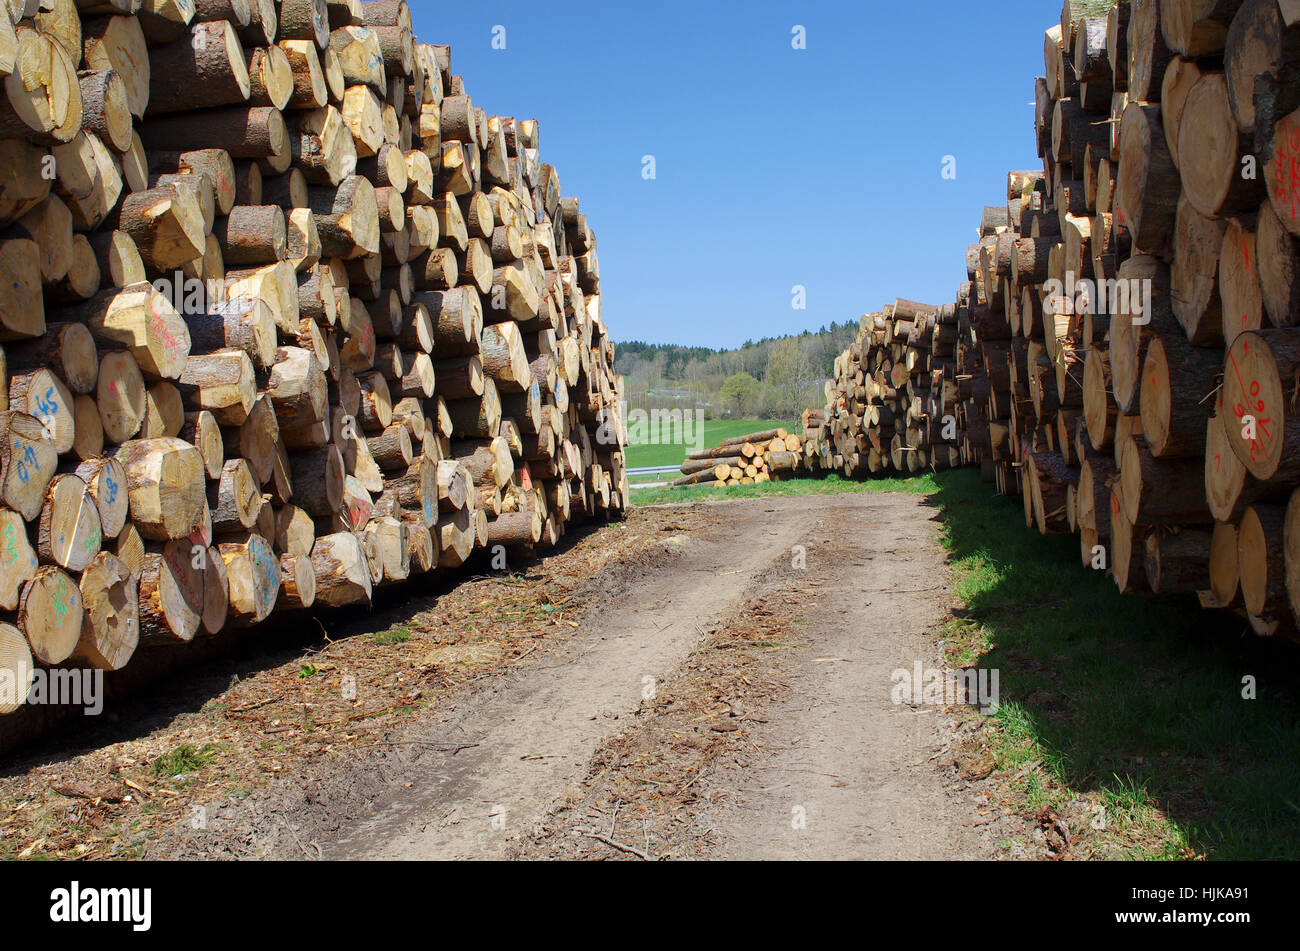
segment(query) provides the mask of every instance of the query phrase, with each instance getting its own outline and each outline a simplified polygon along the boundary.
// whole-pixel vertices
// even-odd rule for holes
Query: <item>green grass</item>
[[[626,464],[628,468],[642,468],[675,465],[681,464],[688,452],[698,447],[694,446],[688,447],[681,441],[682,435],[676,427],[662,434],[680,441],[672,443],[629,446],[626,451]],[[724,439],[737,437],[771,429],[784,428],[793,433],[802,432],[799,423],[778,421],[749,419],[751,420],[706,420],[703,425],[703,437],[702,448],[711,448],[716,446]]]
[[[995,497],[970,469],[936,475],[933,503],[943,508],[943,539],[955,570],[955,593],[966,608],[946,629],[950,661],[999,670],[1001,699],[994,746],[999,768],[1015,770],[1038,759],[1051,782],[1044,787],[1033,769],[1019,785],[1030,804],[1059,806],[1081,795],[1103,806],[1119,857],[1159,859],[1196,855],[1216,859],[1300,859],[1300,692],[1294,682],[1295,649],[1251,638],[1244,622],[1224,613],[1201,611],[1193,599],[1121,596],[1105,574],[1082,567],[1076,536],[1045,538],[1025,528],[1020,500]],[[1256,677],[1258,700],[1243,699],[1243,677]]]
[[[373,641],[379,645],[394,645],[404,643],[410,641],[412,637],[411,629],[407,626],[397,626],[373,635]]]
[[[183,744],[155,759],[152,765],[152,770],[156,776],[174,777],[197,771],[210,764],[222,749],[222,745],[210,743],[198,748],[190,744]]]
[[[675,488],[633,489],[632,500],[634,506],[669,504],[687,504],[700,501],[773,497],[819,495],[864,492],[883,492],[894,491],[915,494],[928,494],[938,490],[933,476],[928,475],[907,479],[879,479],[862,481],[848,480],[834,474],[821,479],[800,478],[759,484],[728,486],[706,485]]]

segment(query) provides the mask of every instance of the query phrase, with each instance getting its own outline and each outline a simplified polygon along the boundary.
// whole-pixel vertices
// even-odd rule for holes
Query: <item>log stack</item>
[[[951,418],[958,398],[956,379],[959,308],[953,304],[937,307],[899,299],[878,313],[863,316],[857,338],[835,361],[833,378],[826,384],[827,405],[823,411],[804,413],[805,463],[809,469],[840,473],[849,478],[870,475],[910,475],[929,468],[943,470],[959,464],[954,424],[945,428],[945,418]]]
[[[803,468],[804,439],[782,427],[724,440],[716,447],[690,453],[681,466],[682,477],[674,482],[673,486],[706,485],[741,485],[760,484],[791,476]]]
[[[956,415],[958,463],[976,464],[1000,492],[1021,496],[1026,524],[1045,534],[1078,534],[1083,565],[1108,572],[1121,591],[1196,594],[1207,607],[1237,609],[1260,635],[1294,637],[1300,610],[1300,417],[1296,411],[1300,356],[1300,13],[1277,0],[1195,3],[1178,0],[1132,0],[1099,17],[1078,16],[1071,2],[1045,36],[1045,74],[1035,82],[1035,140],[1043,168],[1009,174],[1005,202],[984,209],[954,309],[956,341],[952,405],[931,390],[929,410]],[[826,410],[811,416],[810,459],[851,474],[901,469],[887,449],[917,414],[899,419],[900,384],[915,386],[915,378],[881,379],[879,369],[912,359],[898,348],[897,307],[866,319],[857,343],[841,357]],[[889,406],[895,417],[873,437],[875,405]]]
[[[375,588],[461,565],[477,547],[547,548],[576,520],[622,512],[628,496],[613,346],[603,321],[596,239],[576,199],[562,196],[557,171],[540,160],[538,122],[485,114],[452,69],[450,49],[417,42],[406,0],[13,0],[0,6],[0,153],[8,170],[0,189],[0,344],[0,616],[6,632],[0,666],[20,681],[37,664],[121,669],[141,647],[174,645],[266,620],[272,613],[370,603]]]

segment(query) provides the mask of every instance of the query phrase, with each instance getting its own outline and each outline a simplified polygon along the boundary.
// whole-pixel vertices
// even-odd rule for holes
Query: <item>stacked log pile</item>
[[[781,428],[725,439],[716,447],[690,453],[681,466],[682,477],[674,482],[673,486],[704,485],[748,485],[777,481],[803,468],[804,439]]]
[[[823,412],[805,413],[806,461],[808,468],[839,472],[850,478],[867,475],[910,475],[932,467],[940,471],[961,463],[955,446],[949,442],[956,427],[952,420],[958,395],[956,359],[960,316],[956,305],[936,307],[900,299],[879,313],[863,316],[856,340],[836,359],[834,376],[826,385],[827,404]],[[950,435],[945,436],[946,418]]]
[[[271,613],[369,603],[377,587],[463,564],[477,546],[554,546],[569,522],[622,510],[627,497],[618,376],[602,314],[596,239],[576,199],[562,197],[556,169],[539,161],[537,122],[487,114],[470,97],[446,47],[417,43],[406,0],[4,0],[0,5],[0,151],[6,171],[0,187],[0,516],[0,672],[17,681],[0,713],[20,705],[34,662],[120,670],[142,646],[171,645],[264,621]]]
[[[1196,594],[1206,606],[1237,608],[1260,634],[1293,636],[1300,611],[1300,419],[1296,409],[1300,370],[1300,6],[1275,0],[1132,0],[1099,17],[1077,16],[1072,2],[1045,36],[1045,75],[1036,79],[1035,138],[1044,169],[1010,174],[1005,204],[985,208],[956,303],[955,407],[960,462],[977,464],[1001,492],[1021,495],[1026,523],[1044,534],[1078,533],[1082,564],[1107,571],[1122,591]],[[864,320],[863,334],[842,360],[811,451],[826,467],[861,472],[885,461],[884,428],[872,439],[870,407],[880,395],[875,361],[900,358],[885,336],[898,336],[888,313]]]

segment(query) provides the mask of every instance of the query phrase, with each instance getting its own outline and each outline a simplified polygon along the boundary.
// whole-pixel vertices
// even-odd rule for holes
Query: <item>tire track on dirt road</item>
[[[373,814],[331,842],[319,841],[325,859],[455,859],[504,857],[511,839],[536,825],[581,776],[600,742],[641,705],[644,677],[665,678],[695,648],[715,620],[728,617],[754,579],[804,541],[811,520],[803,498],[757,502],[736,513],[725,530],[706,537],[669,540],[681,548],[680,558],[591,606],[576,637],[553,656],[487,688],[445,716],[420,742],[458,753],[413,760],[400,788],[375,803]]]
[[[517,852],[521,858],[629,859],[628,844],[649,857],[743,860],[832,860],[990,858],[998,852],[987,795],[954,777],[955,723],[943,706],[893,702],[894,671],[941,668],[939,630],[949,611],[951,574],[938,540],[933,508],[920,496],[895,493],[806,497],[805,566],[775,563],[713,636],[698,646],[656,701],[601,747],[591,761],[579,797],[556,803],[542,830]]]
[[[789,689],[760,710],[749,737],[756,750],[745,770],[723,770],[713,780],[733,790],[708,817],[714,833],[713,858],[838,860],[990,858],[995,844],[971,824],[978,804],[951,791],[951,758],[939,756],[949,742],[937,707],[893,703],[893,671],[939,665],[936,632],[947,615],[951,574],[936,543],[931,511],[920,496],[854,496],[852,503],[834,506],[808,541],[808,575],[819,582],[815,597],[807,598],[800,631],[807,642],[790,657],[784,680]]]

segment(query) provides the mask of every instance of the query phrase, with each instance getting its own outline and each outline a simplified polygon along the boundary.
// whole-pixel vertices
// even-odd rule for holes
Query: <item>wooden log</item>
[[[152,438],[160,436],[177,436],[184,425],[184,403],[179,387],[167,381],[159,381],[150,386],[146,392],[146,401],[145,416],[141,428],[142,438]]]
[[[274,263],[287,257],[287,230],[285,212],[275,205],[251,206],[237,206],[232,208],[225,219],[217,223],[214,233],[220,243],[224,262],[229,266],[254,266]]]
[[[19,513],[0,507],[0,607],[7,611],[13,611],[18,607],[21,590],[34,578],[38,565],[36,553],[30,544],[24,520]]]
[[[84,303],[65,309],[64,316],[85,323],[99,346],[129,349],[140,370],[154,379],[178,379],[185,365],[191,344],[188,327],[167,298],[147,282],[102,292]]]
[[[1257,175],[1243,175],[1243,157],[1254,155],[1253,137],[1239,130],[1232,109],[1226,82],[1222,73],[1206,73],[1187,95],[1180,123],[1178,153],[1180,157],[1179,170],[1184,193],[1191,204],[1203,215],[1217,218],[1257,209],[1264,196],[1263,180]]]
[[[83,610],[81,595],[74,578],[60,568],[48,565],[38,568],[32,580],[24,587],[17,612],[17,625],[26,636],[34,658],[43,665],[50,666],[61,664],[72,656],[80,639]]]
[[[1219,260],[1221,256],[1226,223],[1206,217],[1196,210],[1184,195],[1178,202],[1175,226],[1174,253],[1170,271],[1171,306],[1189,341],[1198,346],[1222,346],[1224,326],[1218,284]]]
[[[23,138],[38,144],[68,143],[80,130],[82,119],[82,101],[74,62],[62,45],[51,36],[20,25],[16,32],[17,52],[13,70],[3,79],[4,95],[0,99],[0,138]]]
[[[1157,105],[1131,101],[1124,111],[1120,127],[1120,161],[1117,179],[1117,208],[1121,222],[1129,231],[1136,249],[1153,254],[1160,254],[1166,249],[1174,227],[1179,197],[1179,176],[1167,146],[1160,121],[1160,110]]]
[[[290,504],[281,507],[276,514],[276,532],[273,540],[277,550],[286,554],[309,556],[315,541],[315,527],[311,516],[299,506]]]
[[[84,482],[97,507],[101,531],[105,539],[117,538],[125,526],[129,513],[126,474],[120,462],[112,457],[100,457],[85,460],[77,466],[75,472]]]
[[[254,367],[244,350],[226,349],[207,354],[189,356],[178,381],[187,408],[192,411],[203,410],[209,411],[220,425],[238,426],[248,418],[258,395]]]
[[[1150,589],[1144,573],[1145,558],[1133,559],[1134,550],[1144,551],[1144,539],[1151,529],[1141,526],[1135,526],[1124,513],[1118,497],[1112,493],[1111,512],[1111,565],[1109,573],[1121,593],[1142,592]]]
[[[183,37],[171,43],[150,47],[150,87],[148,112],[151,116],[246,103],[250,97],[250,78],[249,67],[233,23],[222,20],[195,23]]]
[[[98,670],[115,671],[125,667],[134,654],[139,642],[140,631],[138,579],[127,564],[106,550],[96,555],[80,576],[79,587],[83,609],[79,639],[71,659]]]
[[[120,230],[99,232],[89,238],[105,281],[105,287],[123,287],[145,281],[147,277],[142,260],[136,247],[130,237]]]
[[[252,533],[240,541],[218,544],[217,549],[224,564],[228,581],[228,599],[229,609],[227,621],[241,626],[260,622],[266,619],[274,608],[279,595],[281,574],[280,562],[272,550],[271,544],[260,534]]]
[[[1209,587],[1216,604],[1222,607],[1230,607],[1239,600],[1239,576],[1237,546],[1237,531],[1235,523],[1217,522],[1214,527],[1212,535],[1209,569],[1210,581]]]
[[[214,532],[218,534],[231,533],[253,529],[263,504],[260,488],[245,460],[236,458],[226,460],[219,478],[208,483],[208,502]]]
[[[187,538],[206,518],[207,506],[204,488],[202,456],[194,446],[175,438],[158,438],[126,442],[113,453],[125,471],[131,521],[144,538],[159,541]]]
[[[194,193],[190,190],[171,184],[128,195],[122,204],[120,228],[132,238],[146,264],[157,271],[166,272],[202,256],[205,245],[204,217]]]
[[[316,540],[310,560],[316,577],[316,601],[323,606],[336,607],[361,603],[370,604],[372,589],[370,569],[358,538],[351,531],[324,536]]]
[[[145,148],[166,150],[224,148],[234,159],[256,159],[262,171],[277,174],[287,171],[293,159],[289,133],[281,112],[272,106],[232,106],[224,108],[172,114],[152,118],[140,127],[140,134]]]
[[[1119,274],[1120,285],[1130,290],[1128,302],[1117,302],[1111,306],[1109,361],[1112,389],[1120,413],[1137,414],[1141,390],[1141,372],[1151,340],[1178,334],[1178,325],[1172,313],[1169,268],[1153,256],[1139,255],[1131,258],[1122,265]],[[1150,295],[1150,307],[1145,300],[1148,290]]]
[[[476,527],[474,513],[467,507],[447,514],[440,518],[437,527],[437,534],[439,542],[439,566],[449,568],[458,567],[468,560],[475,545]]]
[[[1263,307],[1272,326],[1279,327],[1295,326],[1300,320],[1300,246],[1281,221],[1271,202],[1264,202],[1259,212],[1256,234],[1256,256]]]
[[[380,516],[366,525],[364,533],[378,554],[378,561],[381,567],[381,583],[394,583],[406,580],[411,572],[409,534],[408,523],[394,516]]]
[[[380,249],[379,213],[373,185],[365,178],[354,175],[344,179],[337,189],[314,188],[309,191],[311,209],[316,216],[316,223],[324,255],[348,258],[377,254]]]
[[[501,322],[483,327],[481,342],[481,360],[484,371],[491,376],[500,390],[508,392],[523,392],[532,385],[532,376],[528,358],[518,324],[512,321]]]
[[[98,356],[93,338],[85,326],[79,323],[51,323],[43,336],[34,340],[17,343],[6,347],[5,353],[9,374],[24,374],[46,367],[74,393],[88,394],[94,391],[99,369]]]
[[[36,666],[30,648],[22,631],[10,624],[0,622],[0,715],[11,714],[23,705],[35,679]]]
[[[508,548],[519,547],[530,547],[540,542],[544,520],[536,507],[529,507],[515,512],[504,512],[495,519],[489,521],[488,530],[488,546],[500,545]]]
[[[137,18],[129,16],[108,16],[82,21],[84,65],[89,69],[114,71],[124,80],[129,110],[136,119],[143,118],[149,101],[151,85],[150,58],[144,35]]]
[[[256,371],[265,371],[273,367],[276,350],[276,327],[272,310],[260,299],[238,297],[234,299],[210,304],[202,311],[185,314],[185,320],[190,332],[192,352],[200,354],[209,354],[220,350],[235,349],[246,353]]]
[[[56,195],[49,195],[36,207],[22,216],[9,232],[16,237],[25,238],[36,242],[39,254],[41,282],[45,284],[50,284],[64,277],[69,267],[73,248],[73,219],[67,205]]]
[[[473,484],[472,476],[464,464],[456,460],[449,459],[438,461],[436,473],[438,507],[441,512],[446,513],[459,511],[465,508],[468,502]]]
[[[1128,435],[1120,448],[1119,496],[1125,519],[1135,525],[1185,525],[1209,522],[1210,515],[1205,498],[1202,461],[1198,459],[1176,458],[1155,458],[1141,435]]]
[[[451,456],[464,466],[475,485],[494,485],[498,488],[504,488],[514,473],[514,465],[508,444],[502,436],[488,439],[459,440],[451,444]]]
[[[492,438],[499,430],[502,415],[500,400],[494,381],[490,377],[484,379],[484,389],[481,396],[449,401],[448,406],[452,421],[454,435],[481,439]]]
[[[1068,486],[1077,485],[1078,473],[1064,464],[1059,455],[1048,452],[1030,454],[1027,460],[1034,519],[1040,534],[1065,534],[1068,530],[1066,511],[1066,499]]]
[[[1224,368],[1223,411],[1220,416],[1232,450],[1250,473],[1261,481],[1300,482],[1300,455],[1296,452],[1300,439],[1300,419],[1290,412],[1289,383],[1300,369],[1300,338],[1294,328],[1246,331],[1238,336],[1228,351]]]
[[[17,512],[28,522],[36,521],[44,503],[45,491],[56,470],[58,457],[53,445],[47,438],[44,423],[25,413],[9,410],[0,413],[0,503]]]
[[[72,249],[72,256],[67,274],[62,278],[46,288],[45,296],[47,301],[55,303],[64,303],[82,301],[90,298],[100,288],[101,276],[94,250],[88,238],[83,234],[77,234],[73,236]]]
[[[1291,235],[1300,235],[1300,154],[1300,107],[1291,113],[1280,116],[1274,126],[1272,156],[1266,160],[1264,171],[1264,179],[1268,184],[1267,188],[1269,200],[1279,220]]]
[[[1184,530],[1173,532],[1152,532],[1145,541],[1145,573],[1153,592],[1159,594],[1187,594],[1210,589],[1210,560],[1213,537],[1212,532],[1201,530]]]
[[[1283,506],[1260,503],[1247,508],[1238,527],[1237,535],[1240,588],[1245,606],[1250,615],[1263,621],[1269,633],[1294,626],[1287,589],[1285,530],[1286,510]]]
[[[69,142],[56,145],[51,150],[52,164],[42,166],[43,172],[52,170],[56,173],[53,189],[69,207],[77,229],[88,230],[99,227],[117,206],[125,185],[136,191],[148,188],[148,182],[139,163],[134,135],[132,150],[119,158],[90,130],[82,130]]]
[[[0,340],[30,339],[39,337],[46,332],[45,316],[42,304],[40,248],[35,241],[19,238],[0,241]]]
[[[1285,510],[1282,537],[1285,586],[1293,617],[1300,617],[1300,610],[1296,610],[1300,602],[1300,504],[1297,500],[1300,490],[1292,492]],[[1257,569],[1252,565],[1252,573],[1257,575]],[[1270,564],[1276,564],[1275,557]],[[1272,578],[1267,578],[1266,582],[1271,582]]]
[[[275,409],[277,419],[288,425],[301,425],[324,421],[328,406],[328,392],[324,372],[314,352],[298,347],[282,347],[277,351],[276,359],[269,376],[266,390]]]
[[[312,516],[323,518],[334,514],[342,508],[345,473],[343,460],[338,448],[332,444],[321,449],[299,452],[291,455],[292,475],[294,484],[297,488],[294,501]]]
[[[288,56],[279,46],[259,46],[250,51],[247,56],[250,84],[249,102],[256,105],[267,106],[283,110],[287,107],[295,91],[295,77]]]
[[[1190,456],[1203,457],[1205,450],[1206,423],[1209,403],[1215,389],[1217,376],[1222,370],[1222,357],[1220,351],[1191,347],[1181,335],[1171,334],[1164,337],[1156,336],[1149,343],[1142,373],[1139,400],[1143,432],[1154,457]]]
[[[282,554],[280,558],[280,583],[278,600],[276,606],[276,610],[304,610],[310,608],[315,603],[316,586],[315,571],[309,554]]]
[[[1223,318],[1223,336],[1226,345],[1230,345],[1238,333],[1259,328],[1263,325],[1263,309],[1261,285],[1257,267],[1256,238],[1253,228],[1245,226],[1233,219],[1225,230],[1219,264],[1219,284]]]
[[[1242,0],[1160,0],[1160,26],[1166,45],[1173,51],[1187,57],[1203,57],[1221,53],[1224,49],[1229,25],[1240,7]]]
[[[38,527],[36,550],[44,562],[56,564],[73,572],[82,572],[100,551],[103,541],[103,535],[98,506],[85,481],[75,474],[55,475],[49,484]]]
[[[137,435],[141,428],[146,410],[147,394],[144,381],[135,358],[128,351],[109,351],[101,354],[97,379],[96,400],[104,438],[111,444],[122,444]]]
[[[158,644],[189,643],[199,631],[205,606],[205,565],[207,550],[186,538],[169,541],[155,549],[144,553],[139,582],[139,612],[142,643]]]
[[[10,377],[8,403],[11,409],[26,412],[40,421],[45,431],[45,436],[59,455],[73,449],[76,435],[73,396],[60,378],[48,369],[40,369],[29,373],[17,374]]]
[[[314,41],[293,39],[281,39],[277,45],[284,54],[292,75],[292,91],[286,107],[294,109],[320,109],[329,103],[329,90],[320,56]]]

